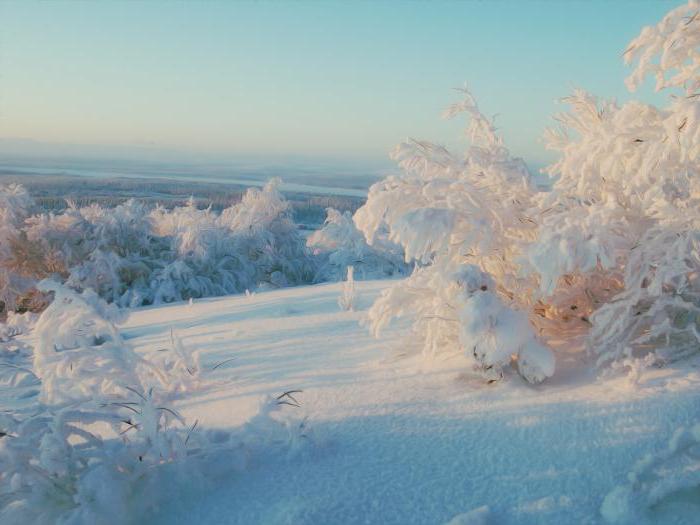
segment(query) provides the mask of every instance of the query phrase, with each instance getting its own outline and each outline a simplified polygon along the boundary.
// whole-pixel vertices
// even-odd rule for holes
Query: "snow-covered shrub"
[[[144,290],[148,289],[152,273],[166,263],[169,256],[167,242],[154,234],[150,210],[143,204],[132,199],[113,209],[106,209],[95,205],[81,209],[80,213],[88,225],[89,232],[86,240],[88,255],[77,260],[71,268],[68,285],[80,290],[91,288],[105,299],[123,306],[132,306],[142,304],[144,297]]]
[[[257,287],[260,283],[279,287],[310,282],[314,268],[296,224],[292,221],[290,206],[278,190],[279,180],[273,179],[261,189],[251,188],[244,195],[241,202],[224,210],[219,216],[209,209],[199,211],[191,200],[187,206],[177,208],[170,212],[160,208],[153,212],[154,230],[158,235],[171,239],[171,248],[175,260],[154,273],[151,289],[154,303],[239,292]]]
[[[354,270],[353,266],[348,266],[346,279],[343,283],[343,286],[341,294],[338,300],[338,303],[341,309],[347,311],[351,311],[354,309],[357,298],[357,293],[355,289],[354,276]]]
[[[322,228],[313,232],[307,239],[307,245],[319,261],[315,282],[338,281],[342,279],[346,268],[351,265],[356,269],[360,279],[383,278],[398,275],[407,275],[411,267],[403,261],[403,255],[399,246],[388,241],[385,235],[377,235],[372,245],[368,244],[363,234],[356,227],[349,212],[342,213],[332,208],[328,208],[325,222]]]
[[[45,305],[40,295],[35,297],[28,293],[39,280],[50,277],[65,283],[79,291],[91,289],[104,299],[120,306],[137,306],[242,292],[260,286],[280,287],[312,282],[316,267],[293,220],[290,206],[278,190],[279,181],[274,179],[261,189],[251,188],[239,203],[218,214],[209,209],[199,210],[192,199],[187,205],[170,210],[159,207],[153,210],[133,199],[111,209],[95,205],[79,208],[72,203],[60,213],[46,213],[29,216],[32,201],[21,186],[0,187],[0,204],[4,204],[0,225],[0,300],[10,310],[42,309]]]
[[[673,500],[681,502],[685,499],[698,505],[697,497],[700,492],[700,423],[689,429],[681,428],[676,431],[670,441],[667,449],[655,455],[650,454],[638,461],[627,477],[627,483],[616,487],[606,496],[601,508],[601,514],[608,523],[631,524],[646,523],[649,517],[648,513],[655,507]]]
[[[159,504],[155,482],[164,483],[163,470],[187,459],[187,445],[191,430],[177,413],[160,405],[147,395],[134,390],[133,399],[101,406],[95,403],[84,403],[77,407],[64,407],[54,411],[44,411],[15,424],[10,430],[11,439],[0,440],[0,498],[3,502],[0,518],[9,523],[129,523],[150,505]]]
[[[463,156],[454,155],[444,148],[427,142],[411,141],[398,146],[392,155],[404,170],[402,175],[389,177],[371,187],[367,202],[353,218],[371,245],[382,231],[404,249],[406,261],[416,261],[419,265],[410,277],[386,290],[370,309],[368,317],[374,331],[378,333],[392,318],[409,316],[414,320],[413,329],[422,340],[424,354],[431,356],[442,351],[464,352],[490,380],[500,376],[501,368],[513,359],[519,362],[519,370],[528,381],[537,382],[553,374],[554,364],[550,351],[539,342],[527,316],[532,306],[533,278],[522,278],[517,260],[522,255],[523,245],[536,234],[536,224],[527,214],[537,190],[523,161],[510,155],[497,134],[493,123],[480,112],[472,96],[465,89],[463,100],[446,111],[448,118],[466,112],[471,120],[467,131],[471,144]]]
[[[190,349],[184,345],[180,338],[171,327],[170,336],[170,344],[168,348],[164,348],[150,357],[150,361],[159,369],[163,371],[167,378],[167,384],[166,389],[169,394],[193,392],[201,388],[204,384],[199,351]]]
[[[219,217],[209,209],[199,210],[192,199],[186,206],[178,207],[170,211],[160,208],[153,211],[151,216],[156,234],[169,240],[171,257],[165,261],[163,267],[155,271],[150,284],[149,301],[155,304],[187,299],[191,297],[201,297],[238,292],[254,280],[252,269],[237,249],[234,237],[228,229],[219,222]]]
[[[11,311],[7,313],[7,318],[5,322],[0,324],[0,341],[6,341],[18,335],[29,333],[38,318],[38,314],[31,312],[17,313]]]
[[[529,262],[537,272],[543,296],[542,317],[561,321],[581,319],[593,325],[587,342],[601,364],[654,352],[660,363],[677,359],[697,350],[700,340],[698,329],[700,294],[698,243],[700,191],[700,20],[697,1],[673,10],[655,27],[646,27],[625,52],[626,62],[637,62],[627,84],[634,90],[649,73],[655,75],[658,89],[671,91],[670,103],[664,109],[634,101],[621,105],[598,98],[579,90],[566,100],[571,111],[558,116],[561,128],[547,132],[548,147],[560,153],[560,159],[546,170],[555,180],[552,191],[542,196],[536,218],[540,225],[538,239],[528,249]]]
[[[54,300],[38,319],[35,329],[36,342],[33,369],[42,382],[41,401],[46,404],[60,404],[102,399],[106,396],[123,394],[129,388],[142,387],[137,368],[143,361],[122,339],[115,325],[102,314],[90,301],[95,295],[85,297],[52,281],[43,281],[38,285],[42,291],[54,293]]]
[[[168,258],[167,243],[153,235],[147,208],[133,199],[112,209],[106,209],[96,205],[80,208],[72,204],[60,214],[47,213],[27,218],[24,233],[29,242],[38,244],[44,254],[58,254],[65,271],[55,272],[33,273],[37,279],[50,275],[65,281],[77,290],[93,289],[104,299],[122,306],[130,306],[141,304],[142,290],[148,287],[150,275],[154,269],[162,265],[161,258]]]
[[[660,108],[634,101],[619,105],[578,90],[565,100],[572,110],[557,116],[561,128],[546,132],[547,147],[560,153],[560,159],[545,170],[554,182],[550,192],[537,192],[521,159],[512,158],[495,132],[493,123],[482,115],[469,94],[447,114],[469,113],[471,146],[461,158],[432,143],[413,141],[400,145],[393,154],[405,172],[372,186],[367,202],[353,218],[370,243],[382,229],[405,250],[406,259],[419,263],[411,277],[383,293],[369,312],[369,321],[376,332],[394,317],[410,316],[428,354],[451,349],[470,353],[482,370],[490,373],[516,357],[521,372],[529,379],[540,380],[553,372],[551,352],[541,343],[564,339],[576,344],[583,336],[601,364],[619,360],[634,360],[652,351],[657,364],[684,357],[700,348],[700,264],[698,245],[700,190],[700,21],[697,0],[671,11],[657,27],[645,28],[624,53],[627,61],[637,64],[627,83],[635,89],[649,73],[656,75],[657,88],[672,92],[668,107]],[[460,276],[466,272],[481,282],[488,297],[478,309],[473,295],[465,302]],[[535,361],[536,371],[524,372]]]
[[[149,479],[149,471],[162,464],[183,458],[187,428],[179,416],[165,405],[167,388],[146,387],[150,383],[157,387],[168,386],[167,376],[161,370],[146,361],[125,344],[111,319],[118,319],[121,313],[90,290],[79,294],[53,281],[45,280],[38,284],[39,290],[56,296],[36,322],[32,374],[41,387],[34,415],[23,420],[4,423],[10,439],[0,440],[0,498],[3,502],[2,516],[10,522],[53,523],[63,520],[68,523],[110,523],[127,507],[130,499],[138,496],[140,487]]]
[[[280,446],[293,452],[309,439],[306,423],[278,417],[277,413],[286,405],[299,406],[292,392],[263,399],[258,412],[246,425],[229,431],[200,429],[197,421],[189,423],[168,405],[174,395],[202,386],[202,368],[196,352],[190,352],[173,332],[171,337],[172,351],[163,358],[160,352],[143,357],[127,346],[111,320],[119,311],[90,291],[79,294],[53,281],[41,281],[39,288],[56,296],[37,321],[33,371],[20,365],[32,366],[27,363],[9,363],[17,370],[25,370],[34,383],[40,382],[41,392],[36,404],[20,418],[0,412],[0,523],[132,523],[165,501],[181,480],[191,489],[193,478],[201,480],[239,468],[253,452]]]
[[[107,403],[88,402],[40,412],[21,421],[4,414],[0,414],[0,475],[0,520],[4,523],[31,523],[42,524],[65,523],[124,524],[139,521],[146,514],[165,504],[180,483],[190,490],[199,482],[215,484],[218,475],[225,474],[244,466],[251,455],[269,451],[274,446],[295,454],[310,439],[305,420],[300,423],[276,416],[284,407],[284,396],[262,398],[258,413],[240,428],[229,431],[201,429],[196,422],[189,424],[150,390],[143,391],[133,388],[127,397],[116,397]]]
[[[0,316],[6,311],[13,311],[17,306],[17,300],[30,289],[32,282],[18,266],[30,263],[30,259],[26,257],[15,257],[12,249],[21,234],[25,219],[30,215],[34,205],[33,201],[24,187],[16,184],[0,185]]]
[[[25,219],[29,216],[34,204],[33,200],[25,188],[21,185],[12,183],[12,184],[0,186],[0,234],[3,241],[0,246],[7,247],[6,242],[11,236],[15,235]]]
[[[309,257],[304,240],[293,219],[290,204],[279,191],[280,178],[273,178],[261,189],[251,188],[245,193],[240,203],[222,211],[219,221],[235,235],[237,252],[254,270],[254,283],[246,288],[251,288],[261,283],[268,283],[276,287],[295,285],[311,282],[315,269],[314,261]],[[239,287],[237,291],[243,291],[245,287]]]

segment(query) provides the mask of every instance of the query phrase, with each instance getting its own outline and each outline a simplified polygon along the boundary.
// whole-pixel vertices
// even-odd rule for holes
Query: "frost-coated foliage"
[[[279,180],[274,179],[261,189],[250,188],[241,201],[218,214],[209,209],[199,210],[192,199],[187,205],[169,211],[162,208],[150,209],[142,203],[130,200],[112,209],[94,205],[81,208],[71,205],[61,213],[31,214],[33,203],[23,188],[14,185],[0,188],[0,299],[8,310],[18,309],[18,302],[38,280],[50,276],[80,291],[90,289],[109,302],[122,306],[137,306],[242,292],[263,285],[278,287],[311,282],[315,272],[315,263],[309,255],[304,241],[291,217],[289,204],[278,190]]]
[[[404,262],[400,247],[389,241],[384,234],[376,236],[372,245],[368,244],[363,234],[357,229],[349,212],[342,213],[332,208],[328,208],[324,226],[310,235],[307,240],[307,245],[319,260],[315,282],[343,280],[345,270],[349,265],[356,269],[359,279],[383,278],[409,274],[410,266]]]
[[[537,190],[523,161],[512,157],[497,134],[493,122],[481,113],[471,95],[465,89],[463,100],[447,109],[448,118],[465,112],[471,120],[467,133],[471,144],[463,156],[454,155],[444,148],[427,142],[411,141],[398,146],[392,155],[404,170],[402,175],[390,177],[370,188],[367,203],[355,213],[354,220],[371,245],[382,231],[388,231],[388,238],[404,248],[406,261],[415,261],[420,265],[410,277],[385,291],[369,311],[369,320],[376,333],[394,317],[410,316],[414,321],[414,330],[423,340],[423,354],[432,356],[441,351],[461,351],[473,359],[476,367],[490,380],[500,378],[504,366],[515,360],[527,381],[538,382],[551,375],[554,369],[553,355],[538,340],[526,314],[532,279],[521,278],[516,260],[521,254],[521,245],[535,236],[536,226],[527,214]]]
[[[633,91],[642,83],[647,75],[653,75],[656,80],[656,91],[671,87],[681,88],[691,95],[700,89],[700,33],[697,26],[700,3],[696,0],[690,0],[687,4],[670,11],[657,26],[645,27],[637,38],[631,42],[624,54],[626,63],[630,63],[637,59],[636,68],[627,80],[628,88]]]
[[[117,328],[106,316],[108,306],[92,292],[81,295],[51,281],[43,281],[38,285],[41,291],[54,293],[54,300],[40,316],[35,327],[36,346],[34,350],[33,370],[42,381],[40,401],[46,404],[58,404],[87,401],[125,392],[139,376],[139,367],[145,363],[122,339]]]
[[[338,303],[341,309],[346,311],[350,311],[354,310],[357,299],[357,293],[355,288],[354,275],[354,270],[353,266],[348,266],[346,278],[344,282],[341,294],[338,300]]]
[[[625,52],[625,60],[637,65],[628,80],[629,88],[636,88],[649,73],[655,75],[657,90],[671,90],[668,107],[659,108],[634,101],[621,105],[600,99],[579,90],[566,100],[571,110],[557,117],[561,128],[547,132],[547,146],[560,153],[560,159],[546,170],[557,179],[552,190],[539,201],[539,237],[528,250],[529,261],[538,273],[548,318],[561,317],[569,303],[593,325],[588,338],[589,348],[598,355],[600,364],[653,351],[661,364],[696,351],[700,342],[698,323],[700,308],[700,262],[698,258],[700,186],[700,22],[698,2],[693,1],[670,12],[657,27],[646,27]]]
[[[15,184],[5,186],[0,184],[0,313],[4,310],[15,310],[21,297],[28,291],[32,283],[30,278],[22,271],[25,264],[21,259],[16,257],[12,250],[15,240],[19,237],[26,218],[30,216],[34,205],[33,201],[26,190],[22,186]]]
[[[624,53],[626,62],[636,64],[627,84],[635,89],[649,73],[656,77],[657,89],[671,91],[669,106],[660,108],[634,101],[619,105],[578,90],[565,100],[571,110],[556,117],[561,127],[546,132],[547,147],[559,153],[559,160],[545,170],[554,182],[550,191],[537,192],[522,161],[511,157],[495,131],[493,123],[482,114],[470,94],[447,111],[448,118],[464,111],[470,116],[470,147],[461,158],[432,143],[412,141],[399,145],[393,155],[405,172],[373,185],[366,204],[353,218],[370,243],[381,230],[404,248],[406,259],[420,264],[409,279],[384,292],[369,312],[370,323],[376,332],[395,317],[410,316],[429,356],[439,351],[460,350],[471,355],[491,380],[513,356],[526,379],[539,381],[553,372],[553,356],[542,343],[569,339],[573,345],[583,335],[600,364],[639,358],[652,351],[658,365],[696,352],[700,344],[700,261],[699,257],[700,197],[700,14],[697,0],[670,12],[658,26],[645,28]],[[474,293],[465,291],[460,279],[465,272],[482,284],[485,295],[477,309]],[[534,363],[536,371],[525,372],[523,363]]]
[[[606,497],[601,508],[601,514],[608,523],[631,525],[657,521],[649,518],[649,511],[669,501],[682,504],[684,500],[697,503],[697,494],[700,489],[700,423],[690,429],[680,428],[673,435],[666,450],[654,455],[650,454],[638,461],[627,477],[627,483],[616,487]],[[690,512],[697,512],[696,508]]]
[[[279,179],[273,179],[262,189],[252,188],[247,191],[240,203],[224,210],[218,216],[210,210],[197,210],[192,201],[188,206],[177,208],[170,213],[160,208],[152,214],[157,234],[171,239],[171,250],[177,254],[177,260],[155,273],[154,301],[159,302],[239,292],[255,288],[261,283],[277,287],[311,282],[314,266],[306,251],[303,239],[292,219],[290,206],[278,190]]]
[[[20,420],[0,413],[0,427],[4,435],[0,441],[0,519],[3,523],[68,524],[106,524],[135,523],[145,513],[170,503],[166,498],[177,491],[179,483],[191,490],[194,484],[214,483],[223,474],[242,468],[251,454],[278,444],[292,451],[308,436],[304,423],[299,425],[273,417],[283,406],[273,397],[263,399],[257,416],[241,428],[230,432],[197,429],[197,421],[189,425],[176,411],[165,407],[149,392],[133,390],[131,397],[115,399],[109,404],[86,403],[76,407],[67,406],[42,412]]]
[[[214,482],[217,475],[242,467],[252,451],[281,444],[294,451],[309,436],[306,424],[273,417],[286,404],[298,405],[290,393],[262,399],[257,415],[241,428],[223,432],[198,428],[198,421],[188,422],[169,406],[174,394],[191,393],[205,385],[198,354],[189,350],[173,332],[170,353],[141,356],[125,343],[113,321],[120,312],[91,292],[77,293],[50,280],[39,283],[41,290],[56,297],[36,322],[34,353],[27,349],[7,349],[0,342],[0,355],[13,373],[27,376],[8,385],[15,388],[40,385],[40,393],[31,407],[16,414],[0,412],[0,523],[76,524],[133,523],[146,512],[164,504],[181,480],[191,489],[193,480]]]
[[[54,294],[54,300],[36,321],[33,363],[25,365],[40,384],[38,403],[25,418],[6,417],[2,424],[3,437],[0,441],[0,499],[3,503],[0,515],[9,523],[108,523],[122,515],[130,500],[137,498],[139,488],[149,480],[149,470],[184,456],[187,427],[176,413],[164,407],[166,388],[147,387],[148,380],[158,387],[167,387],[168,377],[126,345],[113,322],[121,315],[115,306],[107,304],[92,291],[79,294],[53,281],[45,280],[37,285],[42,292]]]
[[[8,312],[7,318],[4,323],[0,323],[0,341],[7,341],[16,336],[29,333],[38,318],[38,314],[31,312],[18,313],[12,312]]]

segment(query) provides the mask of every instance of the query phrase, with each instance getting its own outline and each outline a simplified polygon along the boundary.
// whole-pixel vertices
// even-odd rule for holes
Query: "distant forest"
[[[67,207],[70,200],[80,207],[96,203],[106,207],[114,207],[131,198],[153,205],[159,204],[168,209],[184,205],[192,196],[200,209],[211,206],[213,210],[220,211],[227,207],[240,201],[247,187],[239,184],[202,182],[177,180],[137,178],[96,178],[69,176],[49,176],[33,175],[29,177],[10,173],[0,173],[0,184],[19,183],[26,187],[36,202],[47,211],[61,211]],[[364,203],[365,199],[350,196],[317,195],[295,192],[284,192],[287,200],[292,204],[294,221],[304,228],[314,229],[322,224],[326,217],[326,208],[331,207],[343,212],[349,210],[352,214]]]

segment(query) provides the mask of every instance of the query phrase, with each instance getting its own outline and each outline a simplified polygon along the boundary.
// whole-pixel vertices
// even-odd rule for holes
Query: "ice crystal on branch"
[[[539,200],[540,225],[538,239],[528,249],[529,261],[538,273],[545,302],[566,307],[557,298],[567,297],[592,324],[587,343],[602,364],[652,352],[661,364],[696,352],[700,338],[698,331],[700,300],[698,241],[700,193],[700,101],[697,93],[700,33],[697,1],[670,12],[657,27],[645,28],[624,53],[627,61],[638,61],[627,83],[636,88],[648,73],[657,76],[657,89],[670,90],[669,106],[660,108],[634,101],[621,105],[599,99],[580,90],[565,100],[571,110],[557,117],[561,128],[547,132],[548,146],[561,154],[558,161],[546,169],[556,180],[552,190]],[[561,315],[555,308],[551,316]]]
[[[469,92],[462,89],[463,99],[446,111],[447,118],[466,113],[469,118],[467,133],[470,144],[463,156],[454,155],[443,147],[428,142],[411,140],[399,145],[392,154],[404,171],[371,186],[367,202],[355,215],[354,220],[371,245],[379,232],[387,231],[389,239],[403,247],[407,261],[415,261],[420,265],[410,277],[384,292],[369,311],[369,319],[376,333],[394,317],[410,316],[414,321],[413,328],[423,341],[423,353],[430,356],[443,351],[461,351],[474,360],[475,366],[490,380],[500,378],[502,368],[513,360],[520,362],[519,370],[528,381],[539,382],[554,373],[552,354],[538,340],[528,317],[534,279],[521,277],[518,261],[525,243],[536,235],[536,224],[527,214],[537,190],[523,161],[511,155],[496,132],[493,122],[483,115]]]

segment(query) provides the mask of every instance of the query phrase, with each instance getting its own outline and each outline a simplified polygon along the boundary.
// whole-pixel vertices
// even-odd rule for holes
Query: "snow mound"
[[[488,506],[483,506],[470,511],[456,516],[444,525],[489,525],[489,517],[490,511]]]
[[[674,433],[666,449],[655,455],[649,454],[639,461],[628,475],[628,483],[614,488],[605,498],[601,507],[601,513],[607,522],[615,524],[650,523],[655,521],[654,513],[660,509],[667,512],[663,507],[671,507],[676,514],[679,509],[696,513],[700,511],[700,423],[690,429],[680,428]]]

